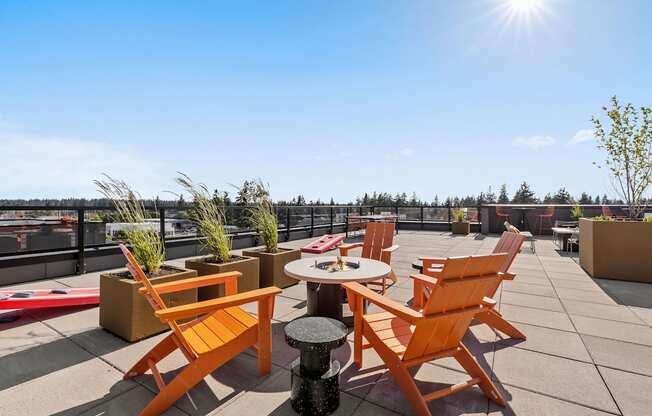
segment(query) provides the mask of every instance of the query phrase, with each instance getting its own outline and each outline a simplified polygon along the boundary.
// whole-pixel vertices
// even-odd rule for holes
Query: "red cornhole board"
[[[345,237],[344,235],[334,235],[326,234],[317,240],[305,246],[300,250],[303,252],[320,254],[332,249],[339,245],[343,241]]]
[[[15,290],[0,290],[0,310],[5,309],[19,309],[40,308],[59,307],[83,305],[94,305],[99,304],[99,288],[65,288],[66,293],[54,293],[52,292],[60,289]],[[17,293],[22,293],[24,292],[30,292],[33,294],[29,297],[10,297],[5,299],[6,296],[11,296]]]

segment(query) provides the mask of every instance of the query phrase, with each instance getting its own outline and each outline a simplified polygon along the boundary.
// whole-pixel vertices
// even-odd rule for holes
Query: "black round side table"
[[[286,341],[289,346],[300,350],[300,357],[292,363],[291,376],[291,405],[296,412],[302,415],[326,415],[333,412],[338,408],[340,399],[339,384],[340,362],[331,359],[331,351],[345,343],[347,335],[347,327],[340,321],[324,317],[302,317],[294,320],[286,325],[285,330]]]

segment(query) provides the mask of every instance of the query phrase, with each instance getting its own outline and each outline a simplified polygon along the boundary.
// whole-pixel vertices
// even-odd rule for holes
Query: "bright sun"
[[[534,14],[542,8],[543,4],[543,0],[509,0],[507,1],[509,9],[512,13],[522,15],[527,15]]]

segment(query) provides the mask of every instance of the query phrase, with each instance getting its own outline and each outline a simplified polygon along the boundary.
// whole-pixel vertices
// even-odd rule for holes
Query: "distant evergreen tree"
[[[585,192],[582,192],[582,193],[578,201],[579,204],[584,205],[593,204],[593,202],[592,197]]]
[[[561,204],[571,204],[573,203],[573,199],[569,192],[563,187],[562,186],[552,197],[552,203]]]
[[[530,188],[529,184],[524,181],[514,195],[513,200],[512,198],[512,203],[525,204],[529,204],[538,202],[534,192]]]
[[[499,195],[497,201],[500,204],[506,204],[510,202],[509,195],[508,197],[506,184],[502,184],[501,186]]]

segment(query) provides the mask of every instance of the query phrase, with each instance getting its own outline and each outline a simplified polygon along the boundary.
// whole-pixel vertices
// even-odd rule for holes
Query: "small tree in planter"
[[[278,224],[273,205],[269,197],[269,193],[262,181],[258,180],[255,184],[260,191],[254,207],[249,210],[249,221],[251,225],[259,234],[264,244],[264,249],[252,250],[247,250],[243,251],[243,255],[258,257],[260,260],[260,282],[262,287],[274,286],[284,288],[296,284],[296,280],[286,275],[284,271],[285,265],[290,262],[301,258],[301,252],[297,249],[278,248]]]
[[[150,226],[148,213],[139,194],[131,189],[125,182],[105,175],[105,179],[94,181],[100,193],[111,200],[116,210],[116,217],[121,222],[131,224],[121,232],[124,240],[129,246],[136,259],[150,279],[155,284],[195,277],[196,271],[164,265],[165,249],[161,236]],[[112,273],[104,273],[100,275],[100,326],[131,342],[159,333],[170,328],[155,317],[152,307],[138,291],[142,285],[133,279],[128,271]],[[196,302],[197,298],[197,289],[162,296],[164,301],[170,307]]]
[[[199,276],[234,271],[242,272],[242,276],[238,281],[238,292],[240,293],[259,288],[259,259],[245,256],[235,256],[230,253],[232,248],[232,240],[225,228],[225,217],[222,209],[204,184],[194,183],[189,176],[180,172],[180,177],[176,178],[176,182],[187,192],[192,196],[193,200],[189,219],[196,225],[203,240],[204,249],[208,252],[209,256],[185,261],[186,268],[196,270]],[[216,285],[199,288],[198,296],[201,301],[223,296],[225,291],[223,285]]]
[[[652,223],[636,221],[645,207],[644,194],[652,182],[652,141],[651,108],[642,107],[639,114],[631,103],[622,108],[614,95],[611,108],[603,108],[611,122],[609,133],[606,133],[601,121],[594,117],[595,135],[598,140],[598,147],[606,152],[605,165],[613,176],[615,190],[629,207],[628,215],[631,221],[615,221],[611,218],[580,219],[580,264],[592,277],[633,281],[652,282],[652,258],[649,254],[649,247],[652,247]]]
[[[639,114],[631,103],[622,108],[616,96],[613,96],[611,108],[602,107],[611,121],[610,132],[606,133],[602,123],[597,117],[591,117],[595,127],[595,135],[598,140],[598,148],[603,149],[607,154],[604,164],[610,171],[614,179],[614,187],[619,196],[625,201],[629,208],[628,216],[634,221],[645,208],[644,194],[652,183],[652,128],[650,116],[652,111],[649,107],[641,107]],[[639,120],[642,115],[642,119],[639,125]]]
[[[455,221],[451,225],[453,234],[461,234],[465,235],[470,233],[470,222],[465,221],[465,212],[461,208],[454,211],[453,216]]]

